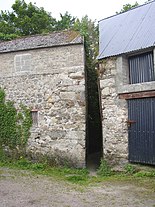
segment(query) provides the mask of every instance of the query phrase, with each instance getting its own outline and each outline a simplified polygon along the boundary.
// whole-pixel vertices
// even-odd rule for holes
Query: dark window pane
[[[153,62],[153,54],[154,53],[151,52],[147,53],[130,57],[129,60],[129,76],[130,84],[146,82],[155,81],[155,76]]]

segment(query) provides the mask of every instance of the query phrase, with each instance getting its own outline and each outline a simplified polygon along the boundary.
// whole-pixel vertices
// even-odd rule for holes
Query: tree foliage
[[[43,7],[39,8],[33,4],[32,3],[26,4],[24,0],[16,0],[14,4],[12,6],[12,10],[14,10],[10,12],[8,11],[1,11],[0,18],[0,30],[2,34],[11,35],[15,35],[19,36],[26,35],[30,35],[42,33],[52,31],[54,30],[54,26],[56,21],[54,18],[52,18],[51,14],[45,11]]]
[[[116,12],[117,14],[125,12],[138,6],[139,6],[138,2],[136,1],[133,5],[129,4],[130,3],[123,5],[123,7],[120,12]]]
[[[95,21],[92,21],[86,14],[81,20],[77,19],[76,20],[74,25],[74,29],[80,32],[80,34],[84,37],[86,45],[85,43],[85,46],[86,52],[87,64],[92,64],[94,65],[96,61],[96,59],[98,52],[98,26]]]
[[[55,30],[59,31],[61,30],[72,29],[74,26],[74,22],[75,24],[76,17],[72,17],[67,11],[64,15],[62,14],[60,14],[60,20],[56,21],[55,28]]]

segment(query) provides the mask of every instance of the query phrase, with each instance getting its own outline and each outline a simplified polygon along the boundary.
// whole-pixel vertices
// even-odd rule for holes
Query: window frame
[[[30,112],[32,120],[32,126],[34,127],[38,127],[38,119],[39,115],[38,114],[38,110],[36,109],[32,109]]]
[[[128,61],[129,79],[129,84],[135,84],[147,82],[155,81],[155,77],[154,60],[154,56],[153,51],[148,51],[150,52],[147,52],[130,56],[128,57]]]
[[[120,94],[132,93],[136,92],[151,91],[155,90],[155,81],[145,82],[140,83],[130,84],[129,77],[129,73],[128,58],[132,56],[138,55],[153,51],[153,66],[155,71],[155,47],[153,48],[141,50],[138,52],[118,55],[116,58],[116,83],[117,93]]]
[[[23,54],[16,54],[14,57],[14,70],[16,74],[22,74],[29,73],[31,71],[32,67],[32,55],[29,53],[25,53]]]

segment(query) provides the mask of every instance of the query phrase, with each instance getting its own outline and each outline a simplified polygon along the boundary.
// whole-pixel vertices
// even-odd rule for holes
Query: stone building
[[[76,32],[67,31],[43,35],[39,35],[21,38],[5,42],[0,42],[0,87],[4,88],[6,94],[6,98],[15,102],[16,108],[21,103],[25,105],[31,109],[33,124],[31,131],[31,136],[28,142],[27,151],[36,154],[45,154],[50,156],[55,159],[59,164],[68,164],[79,167],[84,167],[86,162],[85,157],[86,117],[85,80],[84,46],[82,37]]]
[[[155,12],[155,1],[151,1],[151,2],[135,8],[129,11],[104,19],[99,22],[100,38],[98,60],[99,58],[100,82],[103,120],[102,124],[103,128],[103,148],[105,158],[114,163],[120,164],[128,162],[138,163],[155,164],[155,70]]]

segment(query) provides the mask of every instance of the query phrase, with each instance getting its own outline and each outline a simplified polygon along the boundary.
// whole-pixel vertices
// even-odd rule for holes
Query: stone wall
[[[102,109],[102,113],[103,119],[102,123],[103,127],[103,145],[104,155],[105,159],[106,159],[113,164],[121,164],[127,161],[128,151],[128,140],[127,117],[128,117],[127,110],[127,104],[126,100],[120,99],[119,99],[117,91],[117,82],[118,84],[117,75],[118,77],[116,63],[117,62],[116,58],[108,58],[110,59],[105,59],[99,63],[100,75],[100,87],[101,91]]]
[[[0,54],[0,87],[4,88],[7,96],[6,98],[15,102],[16,108],[21,103],[29,107],[30,109],[38,111],[38,125],[34,125],[31,130],[31,136],[28,142],[27,151],[36,154],[48,155],[56,159],[57,162],[63,164],[69,164],[78,167],[85,167],[85,109],[86,105],[85,100],[85,84],[84,61],[84,49],[83,44],[77,44],[75,45],[37,49],[14,52],[4,53]]]

